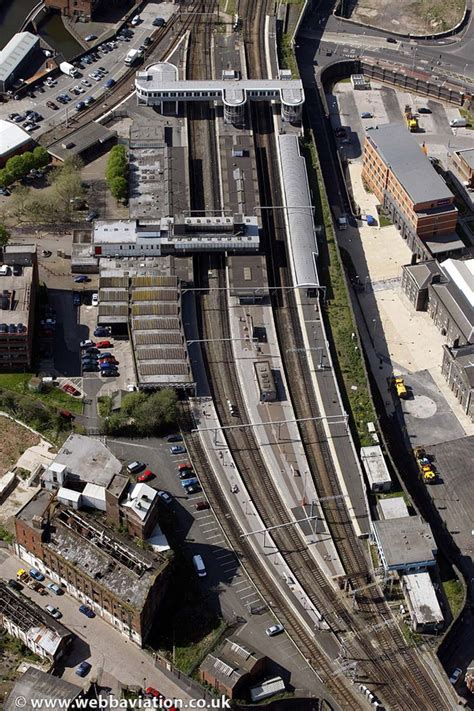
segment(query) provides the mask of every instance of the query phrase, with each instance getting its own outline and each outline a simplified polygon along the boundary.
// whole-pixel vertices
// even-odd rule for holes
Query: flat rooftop
[[[167,559],[159,554],[145,551],[99,522],[98,517],[64,508],[57,509],[54,514],[54,530],[47,545],[65,560],[92,580],[100,578],[100,583],[121,599],[123,603],[139,610],[144,606],[150,589],[155,579],[168,565]]]
[[[106,127],[101,124],[94,121],[90,121],[84,126],[61,140],[54,143],[48,147],[48,152],[53,156],[63,161],[68,157],[77,156],[89,149],[97,145],[103,145],[110,141],[115,141],[117,136],[117,132]]]
[[[242,214],[251,215],[255,214],[258,198],[258,182],[256,170],[253,135],[241,132],[230,134],[220,130],[218,136],[218,144],[221,163],[221,174],[225,208],[236,214]]]
[[[397,518],[381,521],[373,521],[372,524],[376,540],[383,552],[388,568],[398,569],[418,564],[434,564],[437,548],[429,525],[418,516]]]
[[[395,175],[415,204],[443,200],[451,201],[454,197],[444,181],[438,174],[431,164],[427,156],[423,154],[417,141],[407,130],[405,124],[384,124],[367,133],[366,140],[376,148],[379,154]]]
[[[22,272],[20,276],[13,276],[10,268],[10,275],[6,276],[0,276],[0,300],[1,304],[0,317],[0,324],[9,324],[21,325],[19,332],[26,333],[29,321],[29,314],[33,284],[33,266],[24,266],[20,268]]]
[[[53,463],[66,465],[71,475],[70,479],[78,479],[83,482],[97,484],[106,487],[115,475],[120,473],[122,469],[122,464],[100,440],[77,434],[71,434],[59,451]]]
[[[377,504],[382,520],[386,520],[396,518],[403,518],[409,516],[409,512],[403,496],[397,496],[399,497],[384,498],[380,498]]]
[[[263,296],[269,294],[268,277],[265,257],[262,255],[234,255],[228,257],[229,284],[231,296],[243,296],[250,295]]]
[[[455,151],[459,156],[463,158],[470,168],[474,170],[474,148],[468,148],[470,149],[459,150]]]
[[[81,687],[59,678],[34,667],[30,666],[20,677],[16,682],[11,692],[5,702],[4,711],[17,711],[25,698],[27,702],[25,708],[32,709],[31,702],[33,700],[38,701],[38,707],[42,704],[52,708],[62,700],[66,700],[71,701],[84,691]]]
[[[408,597],[415,617],[418,624],[423,625],[441,624],[444,620],[443,614],[441,610],[429,572],[407,574],[403,576],[403,584]]]
[[[391,478],[381,448],[378,444],[371,446],[361,447],[361,459],[368,478],[371,485],[381,485],[389,483],[391,484]]]

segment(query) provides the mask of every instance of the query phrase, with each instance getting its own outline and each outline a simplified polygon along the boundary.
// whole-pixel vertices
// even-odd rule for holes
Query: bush
[[[8,243],[10,235],[8,231],[5,227],[4,225],[0,224],[0,247],[4,246]]]
[[[125,148],[123,145],[117,145],[112,148],[110,152],[105,173],[107,183],[110,190],[115,199],[125,201],[128,196],[128,166]]]
[[[172,390],[163,390],[150,394],[139,392],[129,393],[123,397],[120,411],[112,414],[106,418],[103,424],[103,434],[118,434],[134,436],[151,436],[168,431],[172,428],[176,427],[178,419],[178,402],[176,393]]]

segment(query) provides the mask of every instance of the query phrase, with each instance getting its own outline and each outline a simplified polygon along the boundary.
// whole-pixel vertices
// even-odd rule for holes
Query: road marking
[[[223,554],[219,551],[214,551],[215,556],[216,554],[217,560],[228,558],[231,557],[234,557],[234,554],[228,552]]]
[[[225,568],[226,567],[228,566],[233,567],[237,567],[238,564],[237,561],[230,561],[226,563],[220,563],[221,567]]]
[[[249,585],[249,581],[245,579],[243,580],[242,580],[233,584],[233,587],[236,587],[240,585],[246,585],[248,589],[249,587],[250,589],[251,585]],[[241,592],[242,592],[242,590],[238,591]]]
[[[222,538],[222,534],[220,533],[209,537],[207,536],[206,535],[206,540],[212,540],[217,538],[221,538],[222,542],[224,542]]]
[[[202,532],[205,534],[207,534],[217,530],[219,530],[219,528],[218,526],[214,526],[205,530],[204,529],[204,526],[200,526],[201,529],[203,529]],[[212,525],[213,524],[206,524],[206,526]]]
[[[255,596],[255,592],[253,592],[247,595],[243,596],[242,595],[240,599],[243,600],[250,597],[254,597]]]
[[[212,514],[206,514],[208,515],[198,516],[200,515],[195,516],[195,520],[197,521],[201,521],[208,518],[213,518],[214,520],[214,515]]]

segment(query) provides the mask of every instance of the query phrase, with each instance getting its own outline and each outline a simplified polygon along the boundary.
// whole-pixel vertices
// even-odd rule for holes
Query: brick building
[[[0,371],[6,372],[17,371],[27,371],[32,368],[36,297],[38,282],[36,245],[17,245],[11,244],[3,247],[2,264],[0,271]]]
[[[236,637],[226,638],[219,649],[205,658],[200,667],[199,671],[200,679],[213,687],[231,699],[242,697],[243,688],[254,682],[264,674],[267,662],[267,658]]]
[[[381,126],[367,133],[364,147],[362,177],[366,185],[377,197],[418,259],[428,259],[434,256],[447,256],[464,251],[464,245],[456,234],[457,212],[454,202],[454,196],[422,151],[417,141],[407,130],[403,124],[390,124]]]
[[[45,0],[45,7],[51,10],[60,12],[64,16],[73,18],[76,17],[80,17],[88,20],[93,19],[96,12],[101,4],[101,0]]]
[[[15,516],[15,524],[17,541],[15,545],[17,554],[30,565],[36,567],[57,583],[65,586],[70,594],[91,608],[130,640],[142,647],[154,622],[167,585],[170,559],[164,555],[145,551],[128,538],[119,534],[105,524],[105,517],[75,510],[59,503],[54,493],[41,489]]]
[[[466,187],[474,190],[474,148],[459,150],[454,152],[448,156],[449,160],[449,166],[454,167],[456,171],[460,176]]]

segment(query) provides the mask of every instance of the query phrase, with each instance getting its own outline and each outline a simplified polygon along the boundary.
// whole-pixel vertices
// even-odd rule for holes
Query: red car
[[[151,470],[147,469],[137,478],[138,483],[139,482],[145,482],[153,478],[154,476],[153,472]]]
[[[61,417],[67,420],[72,420],[74,419],[74,415],[69,411],[65,410],[60,410],[59,413]]]
[[[191,471],[192,469],[192,465],[188,463],[178,464],[178,471],[188,470]]]
[[[200,511],[209,509],[211,507],[210,506],[209,502],[205,501],[201,501],[197,503],[196,502],[195,509],[196,511]]]
[[[61,386],[64,391],[74,396],[79,396],[80,392],[70,384],[67,383]]]
[[[147,687],[146,690],[146,695],[149,696],[156,698],[164,698],[162,694],[159,691],[152,687]]]
[[[58,108],[58,106],[52,101],[47,101],[46,104],[48,107],[54,110],[57,110]]]
[[[96,345],[97,348],[110,348],[114,345],[108,340],[102,340],[104,341],[99,341]]]

